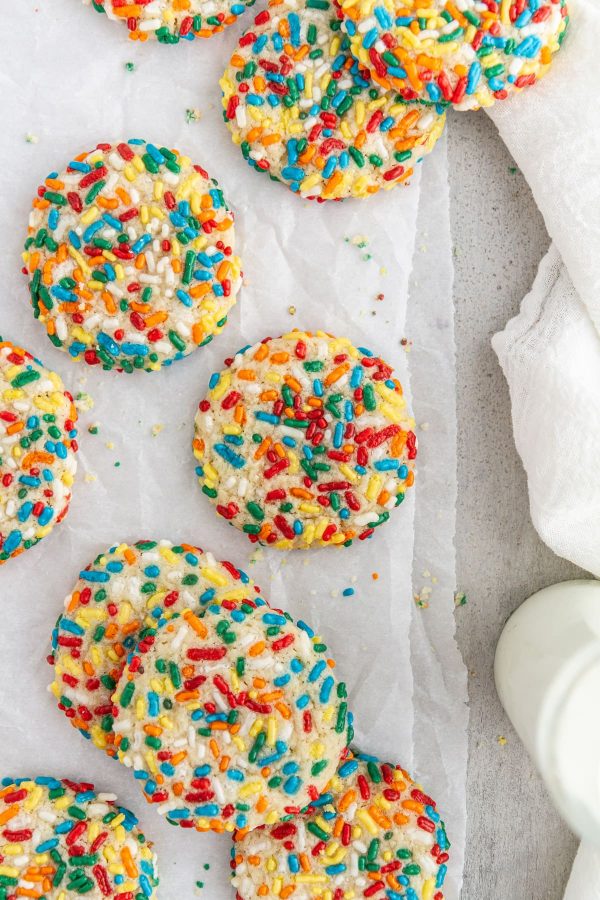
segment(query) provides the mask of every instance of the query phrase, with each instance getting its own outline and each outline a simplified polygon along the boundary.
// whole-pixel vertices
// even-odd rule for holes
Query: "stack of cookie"
[[[383,892],[392,900],[441,900],[449,845],[436,805],[402,769],[349,749],[354,735],[345,684],[336,677],[335,665],[320,637],[307,625],[270,606],[244,572],[190,545],[173,545],[166,540],[115,545],[83,570],[54,629],[51,662],[56,673],[52,689],[62,712],[87,739],[131,769],[147,801],[175,827],[231,834],[234,884],[239,897],[343,897],[357,889],[367,898]]]
[[[565,0],[380,0],[273,0],[240,39],[221,82],[225,120],[248,163],[303,197],[322,200],[364,197],[408,182],[416,166],[433,147],[444,129],[446,109],[470,110],[489,105],[535,83],[547,70],[567,31],[568,15]]]

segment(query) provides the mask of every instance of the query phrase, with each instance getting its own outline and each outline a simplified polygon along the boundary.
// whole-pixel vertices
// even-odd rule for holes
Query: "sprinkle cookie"
[[[27,352],[0,337],[0,565],[35,545],[67,515],[77,463],[75,455],[78,449],[76,425],[77,415],[72,396],[66,391],[59,376],[43,367],[42,363]]]
[[[209,606],[201,619],[190,611],[161,625],[156,635],[145,638],[128,662],[113,698],[116,714],[114,727],[119,739],[119,760],[133,769],[135,777],[142,782],[145,796],[171,824],[216,832],[251,829],[297,813],[312,799],[316,798],[334,772],[352,734],[344,684],[335,680],[332,661],[326,657],[326,645],[303,623],[294,624],[289,615],[273,609],[257,598],[241,603]]]
[[[234,23],[246,8],[253,5],[253,0],[174,0],[114,0],[83,0],[85,5],[92,5],[97,12],[104,13],[112,20],[124,22],[127,26],[130,39],[144,41],[153,38],[164,44],[176,44],[181,40],[193,40],[197,38],[208,38],[223,31],[226,27]]]
[[[566,34],[568,19],[566,0],[431,0],[340,0],[345,29],[350,37],[352,52],[381,86],[398,91],[405,100],[423,99],[463,110],[487,107],[517,91],[536,83],[547,71]]]
[[[311,900],[315,898],[386,897],[390,900],[443,900],[442,888],[446,873],[449,843],[435,803],[418,788],[402,768],[382,763],[373,757],[354,752],[343,761],[322,795],[298,818],[247,834],[235,843],[232,851],[233,883],[239,900],[285,900],[293,895],[294,900]]]
[[[381,90],[351,55],[349,38],[341,32],[341,21],[333,4],[323,0],[309,0],[305,3],[290,1],[274,4],[256,16],[254,27],[243,34],[221,81],[225,121],[248,163],[259,172],[265,172],[303,197],[325,200],[367,196],[408,182],[416,164],[432,149],[444,128],[445,118],[431,109],[405,106],[398,94]]]
[[[65,609],[53,630],[50,662],[54,667],[55,678],[51,688],[60,709],[82,734],[111,756],[116,755],[111,698],[127,657],[161,617],[187,608],[200,612],[206,605],[256,599],[260,590],[245,574],[228,562],[217,562],[212,555],[190,545],[174,545],[167,541],[141,541],[133,545],[121,544],[112,547],[81,572],[75,588],[65,599]]]
[[[137,827],[138,821],[132,813],[117,804],[115,794],[96,793],[93,786],[49,777],[41,777],[34,779],[2,780],[0,791],[0,899],[7,900],[22,897],[34,897],[40,900],[70,900],[84,896],[90,900],[147,900],[157,896],[156,857]]]
[[[137,370],[156,371],[211,341],[224,327],[241,283],[240,259],[233,254],[233,216],[216,181],[188,158],[174,151],[139,140],[99,145],[95,150],[78,155],[61,174],[53,171],[39,188],[30,215],[28,236],[23,256],[34,314],[45,326],[53,344],[89,364],[126,372]]]
[[[228,362],[226,370],[211,377],[208,396],[200,402],[195,424],[194,452],[198,462],[197,473],[203,490],[222,517],[245,532],[250,539],[282,549],[351,544],[355,538],[366,540],[404,498],[406,489],[413,483],[417,441],[400,384],[389,365],[366,349],[354,347],[347,339],[335,338],[320,331],[314,334],[295,331],[242,350]]]

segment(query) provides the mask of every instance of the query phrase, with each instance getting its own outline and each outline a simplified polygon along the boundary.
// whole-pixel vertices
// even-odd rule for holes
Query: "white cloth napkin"
[[[494,107],[488,112],[528,182],[554,242],[541,265],[531,292],[524,298],[520,312],[492,342],[509,384],[515,441],[527,474],[532,520],[542,539],[557,553],[600,577],[600,3],[596,0],[571,0],[571,30],[550,74],[535,88]],[[582,843],[563,900],[598,900],[600,896],[600,851]],[[515,223],[515,240],[526,223]]]
[[[532,290],[523,301],[520,313],[492,341],[510,387],[513,426],[516,445],[528,477],[531,517],[540,536],[555,553],[572,561],[600,577],[600,339],[554,244],[542,262]]]
[[[600,854],[598,849],[582,842],[574,863],[570,879],[563,900],[598,900],[600,896]]]

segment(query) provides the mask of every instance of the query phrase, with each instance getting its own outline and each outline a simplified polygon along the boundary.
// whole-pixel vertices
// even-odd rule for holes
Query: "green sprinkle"
[[[126,708],[130,703],[132,699],[135,692],[135,686],[133,681],[127,683],[121,694],[120,701],[119,700],[121,708]]]

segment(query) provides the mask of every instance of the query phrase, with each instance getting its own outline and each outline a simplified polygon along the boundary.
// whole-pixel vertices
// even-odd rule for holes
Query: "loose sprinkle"
[[[91,900],[148,900],[155,897],[158,884],[156,856],[137,827],[139,821],[129,810],[117,804],[115,794],[96,793],[92,784],[39,776],[35,779],[1,780],[0,785],[0,832],[4,843],[0,851],[0,897],[9,900],[16,897],[55,898],[59,900],[83,896]]]
[[[224,328],[241,284],[241,261],[234,254],[233,216],[216,181],[205,170],[177,152],[136,139],[115,144],[99,144],[95,150],[76,156],[62,173],[51,172],[39,188],[33,204],[24,254],[24,273],[28,276],[34,316],[44,324],[51,342],[78,361],[130,373],[138,369],[155,372],[210,342]]]
[[[0,566],[35,545],[52,531],[53,527],[64,519],[68,511],[77,464],[77,411],[71,394],[66,391],[59,375],[44,368],[42,363],[25,350],[0,337]]]
[[[222,79],[224,119],[249,166],[285,184],[297,195],[321,201],[368,196],[409,182],[415,166],[433,147],[444,129],[445,118],[432,109],[406,106],[398,94],[382,91],[351,55],[349,38],[342,33],[337,7],[328,0],[288,0],[284,3],[273,2],[256,16],[254,26],[242,35]]]
[[[310,801],[316,799],[333,773],[352,735],[345,684],[336,681],[325,643],[304,623],[295,624],[288,614],[269,607],[257,596],[251,601],[210,603],[200,617],[188,610],[170,620],[160,619],[156,629],[145,636],[129,659],[112,697],[119,760],[132,769],[148,800],[171,824],[203,831],[244,831],[297,814]]]
[[[456,592],[454,595],[454,604],[456,608],[461,607],[467,605],[468,599],[466,593],[462,592]]]
[[[135,64],[132,62],[127,62],[126,61],[125,66],[126,71],[131,72],[135,71]]]
[[[197,473],[204,494],[214,503],[218,514],[247,534],[248,539],[282,549],[349,545],[356,539],[365,540],[388,519],[392,510],[403,502],[406,490],[413,484],[416,447],[414,424],[408,413],[401,386],[388,364],[365,348],[355,348],[349,341],[319,332],[312,334],[295,330],[277,339],[269,339],[241,351],[227,362],[227,369],[210,377],[208,396],[200,402],[195,424],[194,453],[198,462]]]
[[[101,554],[81,572],[74,588],[65,600],[64,609],[52,633],[52,651],[49,661],[54,667],[54,681],[50,689],[70,724],[111,756],[116,755],[111,698],[127,657],[161,617],[186,608],[200,612],[210,603],[258,602],[260,589],[241,571],[228,562],[218,562],[211,554],[189,544],[175,545],[168,541],[145,540],[132,545],[118,544]]]
[[[406,101],[432,105],[440,111],[450,105],[462,110],[491,106],[497,100],[504,100],[512,93],[535,84],[549,69],[553,56],[560,48],[567,30],[569,19],[566,0],[462,0],[458,3],[441,0],[429,0],[425,8],[412,0],[340,0],[343,17],[343,28],[349,37],[352,51],[359,62],[369,70],[374,81],[386,89],[395,90]]]
[[[273,900],[292,896],[298,900],[386,897],[393,900],[442,900],[450,845],[435,802],[401,769],[355,751],[348,754],[323,792],[299,817],[242,835],[236,835],[232,851],[233,884],[239,900]]]

